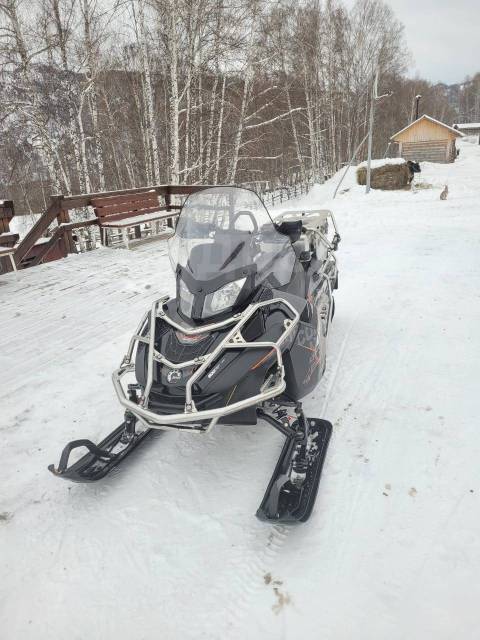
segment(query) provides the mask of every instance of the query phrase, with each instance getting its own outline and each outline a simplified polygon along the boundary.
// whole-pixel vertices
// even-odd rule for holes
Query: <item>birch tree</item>
[[[147,31],[145,21],[145,0],[137,0],[137,14],[134,13],[137,27],[137,34],[143,81],[143,86],[145,117],[145,130],[149,152],[152,163],[152,178],[155,183],[160,182],[160,171],[156,120],[154,102],[154,92],[152,80],[151,67],[148,44]]]
[[[377,110],[373,155],[383,156],[390,135],[410,122],[415,94],[422,93],[422,109],[447,122],[455,120],[445,87],[405,76],[408,59],[401,26],[390,8],[380,0],[358,0],[350,9],[340,0],[239,0],[130,0],[126,2],[91,0],[0,0],[0,198],[15,197],[17,209],[41,209],[49,193],[120,189],[157,183],[248,183],[256,188],[325,179],[347,162],[365,134],[373,69],[380,68],[380,87],[394,91],[395,97]],[[466,83],[460,96],[463,118],[480,119],[479,74]]]

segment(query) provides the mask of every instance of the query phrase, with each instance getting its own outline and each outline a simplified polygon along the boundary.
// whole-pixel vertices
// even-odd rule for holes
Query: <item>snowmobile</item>
[[[49,466],[49,470],[57,476],[74,482],[92,482],[104,477],[156,430],[179,430],[206,435],[216,425],[255,425],[260,418],[286,436],[283,448],[257,513],[260,519],[282,523],[308,520],[312,510],[333,425],[326,420],[305,417],[300,400],[314,389],[325,371],[327,338],[334,311],[333,291],[338,287],[338,268],[334,254],[341,239],[332,212],[325,210],[287,211],[273,221],[261,199],[255,192],[240,187],[213,187],[190,194],[181,210],[174,235],[169,240],[169,255],[176,279],[176,298],[163,297],[155,301],[138,326],[120,366],[111,376],[118,399],[125,410],[124,422],[98,445],[86,439],[71,441],[63,450],[58,467]],[[84,446],[88,453],[69,466],[70,452]]]

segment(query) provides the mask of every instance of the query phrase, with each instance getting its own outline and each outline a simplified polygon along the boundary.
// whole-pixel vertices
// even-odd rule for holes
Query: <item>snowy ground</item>
[[[19,238],[21,241],[27,233],[39,218],[40,218],[41,214],[27,214],[25,215],[16,215],[11,219],[9,227],[10,227],[10,232],[19,234]]]
[[[95,485],[70,485],[47,474],[46,465],[57,460],[65,441],[80,437],[99,439],[122,420],[109,379],[142,312],[157,295],[171,291],[173,282],[163,243],[134,250],[100,250],[22,272],[17,283],[11,274],[0,278],[0,640],[111,639],[166,640],[295,639],[298,635],[323,640],[477,639],[480,564],[479,509],[480,481],[480,437],[478,432],[480,360],[480,147],[464,143],[459,161],[453,165],[424,165],[420,181],[433,186],[409,192],[365,192],[348,178],[334,205],[342,235],[340,285],[329,347],[330,358],[325,379],[305,402],[308,414],[328,417],[335,426],[315,511],[308,524],[297,527],[269,526],[253,517],[281,446],[281,437],[269,427],[219,427],[206,437],[167,433],[136,453],[117,474]],[[311,206],[327,201],[334,188],[329,184],[315,187],[306,201]],[[440,190],[448,182],[449,200],[439,201]]]

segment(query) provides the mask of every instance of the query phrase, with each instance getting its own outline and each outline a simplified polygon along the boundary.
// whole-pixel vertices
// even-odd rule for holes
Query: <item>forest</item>
[[[75,194],[166,183],[249,184],[262,192],[283,185],[323,181],[348,162],[367,132],[373,76],[379,72],[379,93],[388,95],[376,103],[373,157],[396,154],[387,144],[391,135],[414,119],[416,95],[421,94],[421,111],[451,124],[460,117],[480,121],[480,73],[458,87],[456,105],[447,86],[407,76],[411,60],[400,21],[382,0],[360,0],[349,10],[338,0],[290,2],[279,0],[0,0],[0,199],[14,199],[18,213],[40,212],[52,193]],[[358,160],[365,159],[365,144],[359,148]]]

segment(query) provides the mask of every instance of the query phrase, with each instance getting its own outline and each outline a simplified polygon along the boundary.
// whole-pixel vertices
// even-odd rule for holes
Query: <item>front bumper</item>
[[[181,430],[199,433],[205,433],[211,430],[219,419],[275,397],[285,390],[285,374],[282,358],[281,346],[294,331],[299,323],[300,315],[291,303],[283,298],[276,298],[251,304],[241,313],[221,322],[194,328],[182,326],[168,316],[162,307],[170,299],[166,296],[155,301],[149,313],[145,314],[136,332],[131,338],[128,350],[119,368],[112,373],[112,380],[120,403],[147,427],[163,430]],[[276,353],[277,369],[264,383],[257,394],[222,407],[198,411],[192,396],[192,387],[225,350],[240,348],[251,349],[270,349]],[[183,333],[191,335],[210,332],[233,325],[222,341],[209,353],[192,360],[177,364],[171,362],[155,349],[155,330],[157,317]],[[154,362],[164,364],[171,369],[185,369],[192,366],[196,367],[186,383],[184,412],[169,414],[159,414],[148,408],[148,401],[153,382]],[[241,331],[244,326],[259,309],[271,305],[281,305],[287,312],[282,333],[276,342],[267,341],[249,342],[245,341]],[[138,343],[148,344],[147,369],[147,377],[145,391],[140,404],[130,400],[126,391],[123,378],[127,374],[135,371],[134,354]]]

